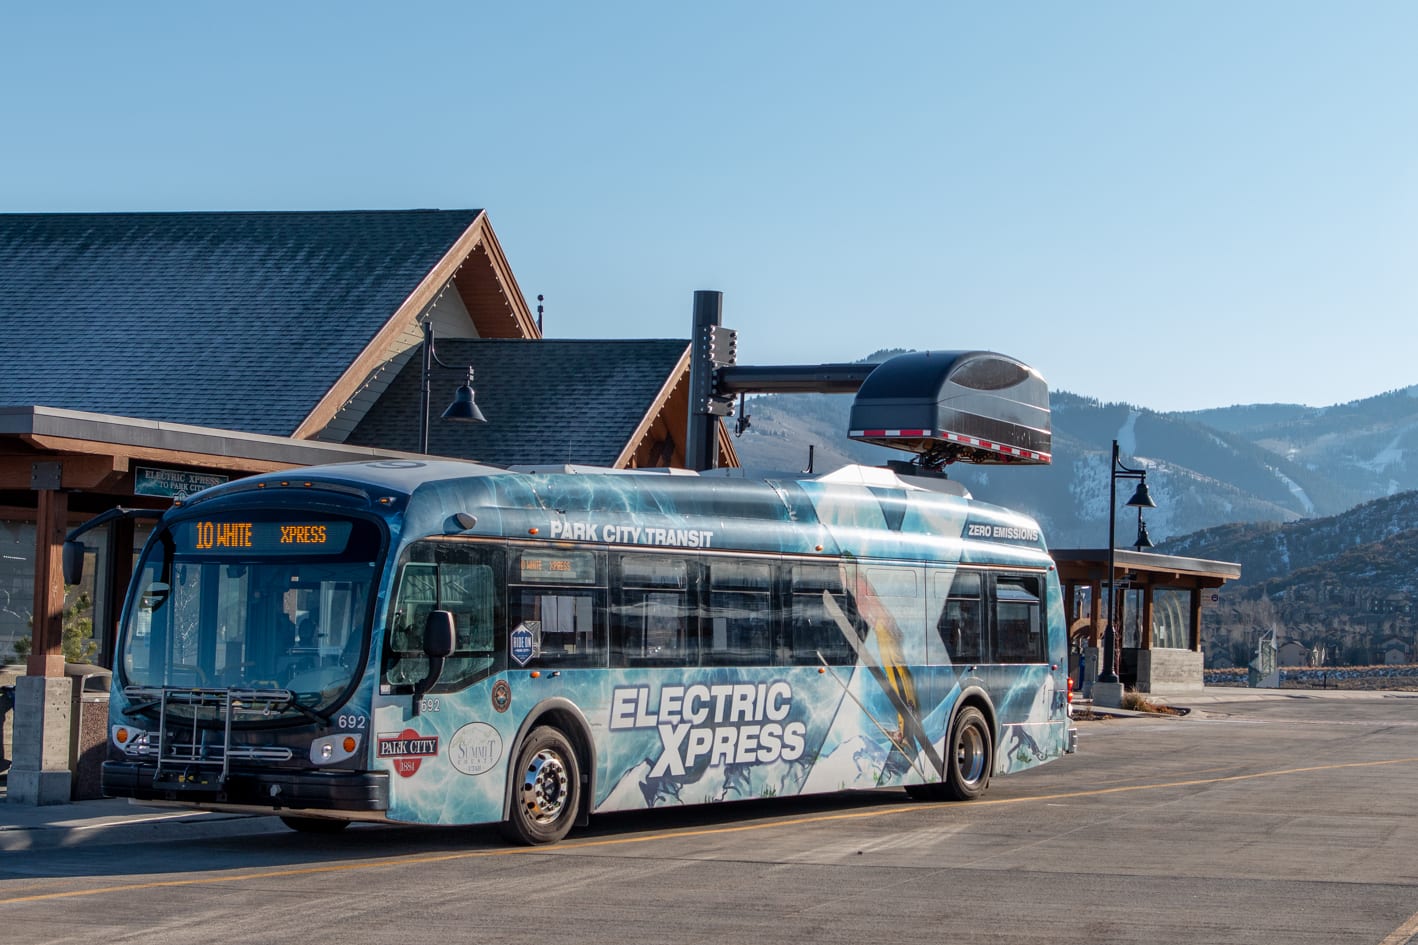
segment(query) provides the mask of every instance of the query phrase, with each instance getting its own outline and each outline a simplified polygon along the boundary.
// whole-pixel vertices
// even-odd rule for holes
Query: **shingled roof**
[[[459,370],[434,368],[431,386],[429,453],[504,464],[574,464],[613,466],[624,462],[627,447],[633,448],[657,408],[668,400],[670,390],[687,379],[687,340],[460,340],[439,338],[434,351],[447,365],[474,366],[476,399],[487,420],[483,425],[442,421],[439,416],[466,378]],[[412,357],[347,439],[348,443],[394,450],[417,450],[419,426],[420,360]]]
[[[505,334],[535,332],[480,210],[410,211],[66,214],[0,214],[0,336],[5,342],[0,370],[0,406],[39,405],[271,435],[311,435],[347,401],[367,364],[386,359],[393,334],[396,313],[408,322],[451,278],[475,244],[493,260],[471,291],[493,296],[509,313]]]

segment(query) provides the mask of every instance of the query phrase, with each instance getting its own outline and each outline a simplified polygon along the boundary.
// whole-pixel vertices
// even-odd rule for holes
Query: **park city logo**
[[[406,729],[399,733],[378,733],[377,738],[377,756],[382,759],[392,760],[395,772],[406,779],[419,771],[423,758],[437,756],[439,740],[437,736],[424,736],[412,729]]]

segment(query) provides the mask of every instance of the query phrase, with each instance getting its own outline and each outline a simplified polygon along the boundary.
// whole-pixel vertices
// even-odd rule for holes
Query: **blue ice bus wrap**
[[[913,797],[971,799],[984,791],[991,777],[1038,765],[1070,750],[1064,614],[1057,575],[1033,520],[974,500],[951,483],[856,467],[804,481],[604,472],[529,474],[452,461],[388,461],[337,465],[262,476],[208,489],[166,514],[136,570],[123,623],[111,702],[111,756],[102,774],[108,794],[208,808],[278,813],[299,830],[337,829],[352,819],[430,824],[501,823],[512,840],[551,843],[593,813],[868,788],[905,788]]]

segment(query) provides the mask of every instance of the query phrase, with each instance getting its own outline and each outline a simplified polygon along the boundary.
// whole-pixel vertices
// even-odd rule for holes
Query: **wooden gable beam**
[[[740,464],[733,441],[725,421],[721,418],[718,422],[718,439],[719,459],[718,464],[719,468],[738,468]]]
[[[684,467],[688,420],[688,389],[690,353],[688,346],[615,462],[615,468]],[[718,467],[737,467],[739,463],[730,435],[721,421],[718,426],[719,454]]]
[[[418,318],[452,280],[481,336],[538,338],[535,323],[483,212],[471,224],[416,287],[290,436],[299,439],[310,439],[325,429],[347,403],[396,356],[420,340]],[[472,304],[462,284],[464,280],[481,288],[473,290]],[[486,289],[491,283],[498,287],[496,294]],[[497,293],[501,295],[501,303],[491,303]],[[459,272],[467,263],[471,268]]]
[[[472,251],[486,264],[472,267],[459,277],[455,285],[475,325],[479,338],[539,339],[542,335],[491,226],[483,214],[475,225],[480,228],[480,237]]]
[[[673,402],[683,400],[683,391],[687,389],[690,351],[687,345],[684,351],[614,463],[615,468],[640,468],[658,465],[661,458],[669,459],[662,465],[671,465],[676,455],[682,458],[685,433],[682,423],[677,429],[667,412]],[[663,449],[666,443],[670,444],[670,450]]]

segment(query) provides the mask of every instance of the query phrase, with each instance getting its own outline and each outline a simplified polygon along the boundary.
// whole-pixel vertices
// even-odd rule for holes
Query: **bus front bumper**
[[[306,772],[271,769],[256,771],[234,770],[223,783],[209,771],[178,772],[176,777],[167,776],[171,765],[165,765],[164,777],[156,783],[157,765],[122,761],[105,761],[102,766],[101,785],[106,796],[197,804],[215,804],[259,807],[273,810],[297,810],[367,812],[387,811],[389,806],[389,777],[387,772],[359,772],[337,771]]]

